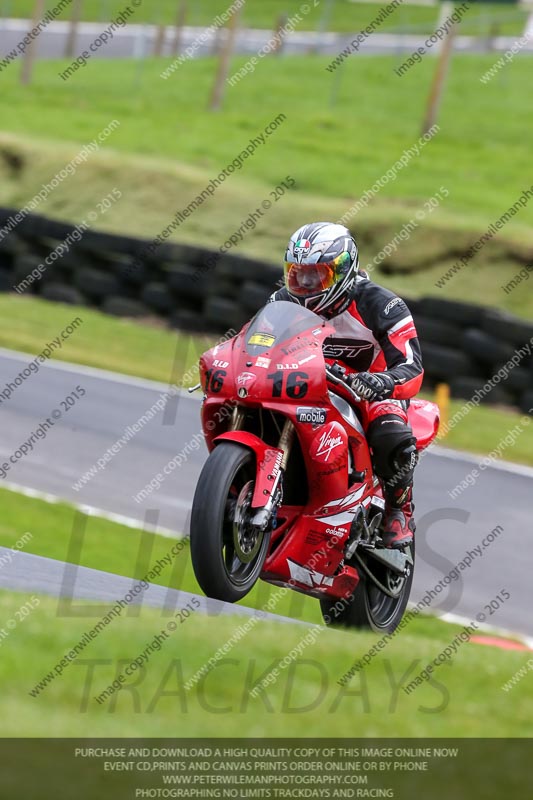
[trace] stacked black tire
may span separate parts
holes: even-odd
[[[282,275],[279,268],[243,257],[219,253],[191,246],[163,243],[152,251],[148,241],[87,230],[80,240],[71,244],[68,253],[45,269],[40,278],[20,288],[22,294],[39,296],[49,300],[93,307],[114,315],[138,318],[154,316],[165,318],[171,326],[193,332],[225,332],[231,328],[237,329],[265,303]],[[37,270],[58,245],[72,236],[73,226],[32,215],[25,217],[12,232],[2,236],[2,228],[17,211],[0,209],[0,291],[10,291],[27,279],[33,270]]]
[[[533,407],[533,324],[499,311],[472,304],[432,297],[409,302],[421,341],[426,376],[425,384],[428,388],[440,382],[449,383],[452,396],[469,400],[477,393],[482,403],[514,405],[526,413]],[[490,380],[492,386],[487,391],[487,384]]]
[[[23,289],[22,293],[36,295],[52,301],[90,306],[117,316],[140,318],[156,317],[167,321],[172,327],[191,332],[225,333],[232,328],[236,330],[264,304],[281,279],[281,267],[228,253],[223,255],[203,248],[167,243],[151,248],[145,240],[90,231],[86,231],[80,240],[70,245],[68,252],[45,269],[41,277]],[[453,396],[469,399],[515,355],[527,346],[533,347],[533,325],[481,306],[431,297],[409,302],[421,338],[428,388],[439,382],[449,382]],[[0,209],[0,291],[10,291],[41,265],[60,243],[73,238],[73,226],[34,215],[28,215],[7,235],[3,227],[17,211]],[[533,357],[524,353],[518,365],[508,371],[508,376],[485,395],[484,402],[516,405],[525,411],[533,406]]]

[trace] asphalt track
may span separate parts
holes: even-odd
[[[67,563],[22,552],[14,552],[0,546],[0,560],[3,564],[0,585],[5,588],[27,593],[36,592],[62,598],[65,616],[75,616],[77,600],[99,600],[110,608],[116,600],[126,598],[130,611],[124,606],[123,615],[135,614],[140,605],[164,609],[163,615],[172,616],[179,610],[186,609],[192,598],[197,598],[201,604],[196,608],[200,612],[211,616],[226,615],[247,617],[256,616],[260,619],[294,623],[292,619],[239,605],[222,602],[186,592],[151,584],[145,589],[139,588],[140,583],[130,578]]]
[[[145,523],[147,516],[152,526],[159,525],[167,535],[187,533],[187,517],[197,479],[207,453],[200,434],[198,397],[181,396],[160,412],[128,442],[79,491],[72,487],[158,399],[165,385],[52,361],[42,366],[16,389],[10,399],[0,401],[1,430],[0,460],[5,463],[56,408],[63,412],[29,454],[10,466],[4,481]],[[533,554],[532,523],[533,469],[509,466],[492,466],[482,471],[478,481],[453,501],[448,494],[476,466],[476,457],[441,450],[429,452],[418,468],[416,486],[417,519],[417,561],[412,598],[415,602],[436,585],[499,524],[504,531],[473,560],[472,565],[433,598],[430,610],[438,615],[453,614],[473,620],[479,612],[485,613],[487,624],[533,636],[532,594]],[[0,393],[27,365],[33,357],[0,349]],[[166,477],[160,488],[139,503],[133,497],[185,447],[190,454],[182,464]],[[40,589],[49,578],[52,563],[46,559],[33,563],[27,588]],[[79,385],[87,394],[65,413],[60,402]],[[503,589],[512,595],[494,614],[484,607]],[[7,572],[0,570],[0,585],[7,585]]]
[[[110,22],[83,23],[79,26],[75,49],[75,57],[86,49],[94,58],[143,58],[153,54],[158,32],[157,26],[131,23],[115,30],[104,46],[99,46],[93,53],[89,49],[92,43],[110,27]],[[337,56],[349,45],[358,33],[317,33],[295,30],[284,37],[283,53],[304,55],[310,51],[326,55]],[[430,33],[421,35],[398,33],[384,33],[375,32],[357,49],[360,54],[410,54],[423,44]],[[56,21],[49,24],[36,39],[38,57],[52,59],[63,58],[69,30],[69,23]],[[187,26],[183,29],[181,49],[194,48],[194,57],[205,57],[213,54],[218,46],[216,32],[200,27]],[[16,49],[27,34],[32,24],[27,20],[5,19],[0,21],[0,58]],[[235,52],[241,55],[256,56],[272,37],[272,31],[261,29],[243,29],[237,34]],[[489,45],[484,37],[456,36],[454,44],[455,50],[470,52],[489,52]],[[518,37],[501,36],[490,40],[490,51],[506,52],[515,42]],[[171,57],[174,38],[174,30],[168,25],[162,54]],[[522,54],[533,51],[533,42],[529,42],[522,50]],[[373,14],[369,8],[369,22]],[[432,51],[438,52],[436,45]]]

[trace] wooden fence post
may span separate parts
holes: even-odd
[[[37,38],[33,38],[24,51],[20,81],[22,85],[28,85],[31,80],[32,70],[37,44]],[[45,13],[45,0],[35,0],[34,8],[31,25],[28,33],[35,28],[37,24],[43,17]]]
[[[427,103],[426,113],[422,129],[422,135],[427,134],[436,122],[442,98],[444,88],[453,50],[453,44],[457,26],[453,24],[444,39],[440,54],[439,53],[437,67],[430,91]]]
[[[82,14],[83,0],[74,0],[72,10],[69,29],[65,49],[65,58],[72,59],[74,55],[77,33]]]
[[[232,16],[228,25],[226,38],[223,46],[221,52],[214,84],[209,103],[209,110],[215,111],[220,109],[223,101],[225,84],[228,74],[231,57],[235,48],[236,37],[238,29],[238,23],[241,10],[240,6]]]

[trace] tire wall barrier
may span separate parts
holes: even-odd
[[[166,319],[170,327],[192,332],[224,333],[230,328],[238,329],[264,304],[281,281],[281,267],[248,258],[175,243],[162,243],[152,253],[146,240],[88,230],[75,241],[74,226],[35,215],[27,215],[8,233],[6,227],[18,212],[12,209],[0,209],[0,291],[36,296],[52,301],[89,306],[117,316],[135,318],[155,316]],[[413,313],[423,350],[426,389],[444,381],[450,385],[452,396],[468,400],[500,371],[501,377],[481,402],[517,406],[526,414],[533,405],[533,324],[497,310],[463,302],[428,297],[407,302]],[[63,253],[56,248],[66,241],[70,244]]]

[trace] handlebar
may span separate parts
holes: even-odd
[[[335,385],[339,386],[339,385],[349,393],[355,402],[361,402],[362,398],[357,394],[347,382],[345,376],[346,370],[338,363],[333,366],[326,364],[326,375],[328,380]]]

